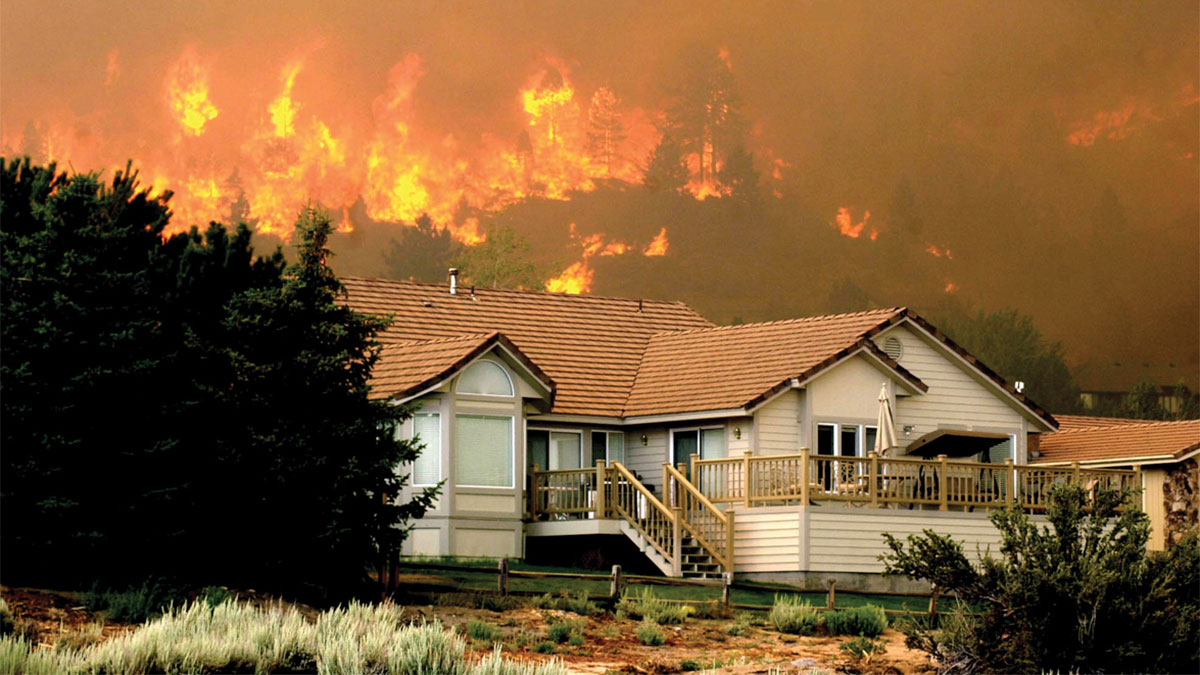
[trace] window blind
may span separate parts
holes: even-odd
[[[513,487],[513,448],[512,437],[513,421],[511,417],[504,417],[460,414],[456,416],[454,469],[456,485],[477,486]]]
[[[425,447],[414,462],[412,480],[414,485],[436,485],[441,479],[441,441],[440,414],[416,414],[413,418],[414,434]]]

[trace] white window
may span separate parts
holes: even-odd
[[[413,416],[413,436],[418,443],[424,446],[419,455],[413,463],[412,484],[416,486],[429,486],[438,484],[441,480],[441,438],[440,415],[436,413],[418,413]]]
[[[510,397],[514,395],[513,383],[504,369],[494,362],[486,360],[480,360],[469,366],[461,375],[457,387],[457,393]]]
[[[676,464],[682,462],[690,465],[691,455],[698,455],[700,459],[707,459],[722,458],[726,456],[726,452],[723,427],[712,428],[672,430],[672,463]]]
[[[620,432],[593,431],[592,435],[591,466],[595,465],[596,461],[603,460],[607,462],[617,462],[624,463],[624,434]]]
[[[508,416],[493,416],[460,414],[455,417],[456,424],[454,439],[454,462],[455,484],[459,486],[505,487],[512,488],[514,484],[513,418]]]
[[[818,423],[817,428],[817,439],[816,446],[817,454],[865,457],[869,451],[874,450],[877,436],[877,428],[873,426],[836,423]]]

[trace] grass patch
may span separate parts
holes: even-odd
[[[11,637],[0,640],[0,672],[39,673],[240,672],[363,672],[397,674],[422,673],[444,673],[448,675],[561,675],[567,672],[557,660],[543,664],[517,664],[501,658],[499,650],[476,664],[465,659],[465,640],[437,623],[408,626],[401,609],[392,604],[366,605],[355,603],[321,613],[315,622],[309,622],[294,609],[262,609],[227,601],[215,606],[199,600],[184,607],[175,607],[130,633],[78,649],[61,647],[33,650],[27,640]]]
[[[799,635],[810,635],[815,632],[819,622],[819,612],[805,601],[800,600],[797,596],[776,596],[776,600],[767,620],[780,632]]]
[[[830,612],[826,612],[822,618],[825,629],[832,635],[855,635],[873,638],[878,637],[886,630],[888,623],[886,615],[881,608],[870,606]]]
[[[564,591],[557,598],[549,593],[534,598],[529,601],[530,606],[541,609],[551,609],[571,612],[585,616],[591,616],[599,614],[603,611],[597,604],[589,599],[586,591],[580,591],[574,597]]]
[[[466,635],[471,639],[489,643],[494,642],[500,632],[498,628],[486,622],[475,620],[471,620],[466,624],[465,631]]]
[[[108,620],[123,623],[142,623],[159,616],[172,606],[183,606],[186,602],[186,596],[180,588],[162,579],[148,579],[139,586],[122,589],[102,588],[97,584],[83,596],[83,606],[92,612],[103,614]]]
[[[873,655],[886,651],[886,646],[870,637],[864,636],[860,636],[853,639],[840,645],[840,649],[856,660],[863,662],[864,664],[868,663]]]
[[[693,611],[691,607],[686,605],[671,603],[655,595],[651,588],[645,587],[639,592],[628,593],[623,596],[616,606],[616,614],[618,618],[646,619],[656,624],[681,624]]]
[[[658,624],[648,619],[644,619],[635,632],[635,636],[643,645],[652,646],[659,646],[665,643],[665,635]]]

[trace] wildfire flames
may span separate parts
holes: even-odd
[[[862,220],[854,224],[854,220],[848,207],[840,207],[836,213],[834,225],[843,236],[858,239],[863,233],[871,216],[870,210],[864,212]],[[877,239],[878,233],[873,227],[869,234],[869,238],[873,241]]]
[[[549,280],[546,285],[547,291],[571,294],[580,294],[589,292],[595,273],[588,260],[597,254],[602,257],[623,255],[633,250],[632,246],[625,242],[617,241],[605,242],[605,235],[597,233],[581,238],[577,236],[575,223],[571,223],[569,227],[571,238],[577,240],[582,249],[581,259],[567,267],[560,275]],[[665,226],[656,237],[643,249],[642,254],[647,257],[664,256],[669,246]]]

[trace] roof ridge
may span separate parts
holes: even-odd
[[[662,331],[651,335],[651,337],[692,334],[702,332],[712,332],[779,325],[807,323],[816,321],[873,315],[895,315],[906,311],[907,307],[893,307],[888,308],[855,312],[823,315],[759,322],[745,323],[741,324],[688,329],[673,331]]]
[[[489,331],[491,332],[471,333],[467,333],[455,336],[426,339],[424,340],[409,340],[385,343],[381,345],[384,347],[396,347],[425,345],[474,339],[481,341],[492,337],[501,333],[501,331]]]
[[[462,284],[458,284],[459,289],[472,288],[478,293],[482,292],[502,294],[541,296],[548,296],[558,298],[596,300],[607,300],[627,302],[640,302],[664,305],[673,305],[685,307],[700,316],[698,312],[684,301],[676,300],[664,300],[649,298],[632,298],[621,296],[610,296],[591,294],[572,294],[542,290],[508,289],[479,287]],[[350,280],[357,281],[378,282],[443,289],[448,293],[449,285],[435,282],[426,282],[413,280],[393,279],[378,277],[344,276],[338,278],[342,281]]]

